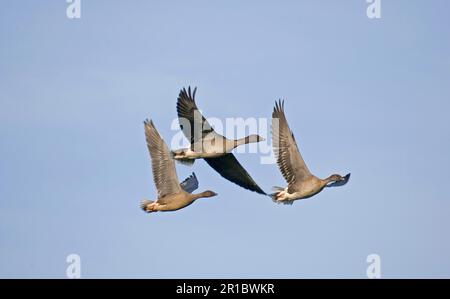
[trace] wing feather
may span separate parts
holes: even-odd
[[[289,187],[299,184],[308,178],[311,174],[299,151],[296,141],[292,132],[289,127],[287,120],[284,113],[284,101],[275,102],[274,110],[272,114],[272,141],[278,166]]]
[[[188,89],[183,88],[180,92],[177,101],[177,112],[181,129],[183,133],[189,141],[193,144],[200,140],[206,135],[214,131],[212,127],[202,114],[200,112],[195,102],[195,96],[197,88],[194,88],[193,92],[191,92],[191,88],[189,86]]]
[[[224,178],[238,185],[243,188],[256,192],[260,194],[266,195],[266,193],[259,187],[246,170],[245,170],[232,153],[229,153],[223,156],[215,158],[204,158],[205,161]]]
[[[181,189],[176,170],[174,161],[166,144],[157,131],[152,121],[146,120],[144,123],[147,146],[150,153],[152,165],[153,177],[156,188],[158,192],[158,198],[161,198],[171,194],[179,193]]]
[[[198,187],[198,181],[196,176],[195,173],[191,173],[193,174],[191,175],[183,181],[180,185],[183,190],[189,193],[191,193],[197,189]]]

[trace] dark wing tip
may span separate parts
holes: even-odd
[[[258,186],[255,190],[251,190],[257,193],[263,195],[267,195],[265,196],[269,195],[260,188]]]
[[[188,177],[189,179],[192,178],[197,180],[197,178],[194,172],[192,172],[192,174]]]
[[[195,86],[192,93],[191,88],[189,85],[187,89],[184,86],[180,91],[178,97],[178,101],[182,100],[193,101],[195,102],[195,97],[197,89]]]
[[[145,127],[146,126],[154,127],[154,124],[152,120],[147,118],[148,119],[145,119],[143,123],[144,123]]]
[[[280,99],[277,101],[275,101],[275,106],[272,115],[273,118],[280,118],[280,116],[284,114],[284,100]]]
[[[186,118],[186,115],[190,115],[192,112],[192,110],[198,110],[198,109],[195,102],[195,96],[197,88],[195,87],[193,92],[191,92],[191,88],[190,85],[186,91],[186,88],[182,88],[179,93],[177,100],[176,109],[179,117],[183,114]]]
[[[256,183],[248,173],[242,166],[238,161],[233,154],[230,153],[223,156],[216,158],[204,158],[208,165],[210,166],[223,177],[226,179],[243,188],[263,195],[267,195]]]

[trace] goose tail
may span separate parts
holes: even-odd
[[[278,204],[291,205],[292,205],[294,201],[292,200],[287,200],[282,198],[285,196],[286,188],[275,186],[272,188],[275,192],[268,195],[271,197],[272,201]]]
[[[185,152],[185,150],[181,149],[179,150],[177,150],[171,151],[171,155],[172,159],[173,159],[179,163],[187,166],[191,166],[194,164],[195,160],[195,159],[184,158],[183,156]]]
[[[275,187],[272,187],[272,190],[276,192],[269,194],[268,194],[274,202],[278,202],[277,199],[278,194],[283,191],[285,190],[285,188],[277,186],[273,186]]]
[[[193,159],[176,159],[177,162],[183,165],[188,166],[192,166],[194,164],[195,160]]]
[[[278,192],[276,192],[274,193],[268,194],[268,196],[273,200],[271,201],[278,202],[277,200]]]
[[[140,204],[140,208],[144,211],[148,213],[152,211],[150,208],[150,206],[156,201],[146,200],[142,200]]]

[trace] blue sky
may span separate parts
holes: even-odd
[[[450,201],[445,181],[450,165],[450,127],[448,116],[450,105],[450,4],[444,0],[413,2],[405,0],[382,1],[382,19],[367,19],[365,1],[213,1],[82,1],[81,19],[71,20],[66,17],[66,1],[28,1],[4,1],[0,15],[0,277],[65,278],[68,254],[75,253],[81,257],[82,278],[366,278],[367,256],[373,253],[380,255],[382,278],[450,277]],[[138,208],[141,199],[156,197],[142,121],[150,117],[167,141],[178,132],[169,128],[176,115],[175,104],[180,87],[198,85],[197,102],[207,117],[270,117],[276,99],[286,99],[287,118],[310,170],[321,178],[333,173],[352,173],[352,179],[345,187],[329,189],[312,198],[289,206],[275,205],[270,199],[254,194],[224,180],[201,160],[191,168],[179,164],[177,171],[181,179],[195,170],[202,190],[211,189],[219,193],[217,197],[201,200],[179,212],[147,215]],[[276,165],[261,165],[258,154],[241,153],[236,156],[264,189],[285,183]]]

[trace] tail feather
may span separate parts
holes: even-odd
[[[176,162],[177,160],[177,162],[186,166],[192,166],[194,164],[195,160],[196,159],[185,159],[181,158],[183,159],[175,159]]]
[[[279,200],[278,197],[279,193],[285,191],[285,188],[277,186],[274,186],[272,189],[277,192],[275,192],[268,195],[271,197],[272,201],[278,204],[291,205],[292,205],[294,201],[292,200]]]
[[[191,166],[194,164],[195,160],[196,159],[180,158],[175,158],[176,155],[184,154],[185,150],[184,149],[181,149],[177,150],[171,151],[171,155],[172,159],[173,159],[179,163],[187,166]]]
[[[145,211],[148,212],[146,208],[147,208],[147,206],[153,203],[154,203],[154,201],[148,200],[142,200],[140,204],[140,208]]]
[[[281,201],[277,200],[279,201],[274,201],[278,204],[288,205],[292,205],[294,202],[294,200],[285,200]]]
[[[270,194],[269,195],[274,203],[279,204],[288,205],[292,205],[294,202],[294,200],[278,200],[277,198],[278,192]]]

